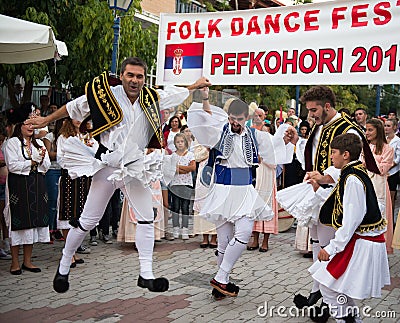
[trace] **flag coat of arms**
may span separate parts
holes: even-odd
[[[204,43],[184,43],[182,44],[172,44],[166,45],[165,52],[164,77],[164,81],[176,84],[191,83],[203,76],[203,63]]]

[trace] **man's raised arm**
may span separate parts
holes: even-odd
[[[52,113],[45,117],[39,116],[29,119],[25,122],[28,124],[32,124],[35,129],[42,128],[48,125],[49,123],[69,116],[68,111],[67,113],[66,105],[63,105],[61,108]]]
[[[200,89],[204,87],[208,87],[212,85],[211,84],[209,80],[205,77],[201,77],[194,83],[188,86],[187,85],[187,89],[191,91],[193,90]]]

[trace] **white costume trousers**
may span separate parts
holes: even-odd
[[[84,239],[87,232],[95,227],[102,217],[109,200],[117,188],[121,188],[124,194],[128,199],[138,221],[145,221],[150,223],[142,224],[138,223],[136,231],[136,245],[139,253],[140,269],[140,275],[146,279],[153,279],[152,264],[152,259],[154,244],[154,213],[152,207],[152,196],[150,188],[145,188],[138,180],[133,180],[125,186],[123,182],[116,185],[112,182],[107,180],[107,177],[111,175],[116,168],[106,167],[98,172],[93,176],[91,185],[85,205],[79,221],[81,226],[85,231],[79,228],[73,228],[68,234],[60,263],[59,274],[68,274],[72,257]]]
[[[334,238],[335,234],[335,230],[331,227],[326,226],[318,222],[318,224],[317,225],[313,225],[310,229],[310,238],[314,241],[320,241],[318,242],[312,242],[313,260],[314,262],[318,261],[318,254],[321,249],[329,244],[330,240]],[[313,286],[311,292],[315,292],[319,290],[319,285],[320,285],[317,281],[313,280]]]
[[[322,284],[320,284],[320,290],[323,297],[324,302],[329,305],[331,316],[338,322],[346,322],[342,318],[346,317],[346,316],[350,315],[355,317],[356,322],[363,322],[359,316],[359,309],[356,304],[354,300],[348,296],[344,294],[336,292],[333,290]]]
[[[254,222],[255,221],[245,216],[244,216],[233,223],[225,221],[216,222],[216,226],[218,241],[218,258],[217,262],[219,266],[219,269],[215,278],[219,282],[225,284],[229,283],[229,274],[242,253],[245,249],[252,233]]]

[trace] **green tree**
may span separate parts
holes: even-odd
[[[69,54],[60,61],[56,63],[50,60],[43,62],[11,65],[1,64],[0,69],[1,80],[3,84],[7,84],[10,92],[16,76],[19,75],[25,78],[24,101],[30,100],[33,84],[41,82],[46,76],[51,78],[51,83],[59,88],[64,84],[70,86],[76,95],[82,93],[86,82],[102,72],[110,69],[113,37],[113,12],[109,9],[107,0],[27,0],[23,1],[11,0],[0,4],[0,12],[6,15],[39,23],[50,25],[53,29],[57,38],[65,42],[68,48]],[[140,0],[134,0],[130,10],[125,14],[117,13],[122,15],[119,44],[119,66],[123,59],[129,56],[141,56],[150,67],[155,65],[157,50],[157,31],[155,27],[148,29],[142,29],[140,23],[134,19],[134,10],[140,10]]]

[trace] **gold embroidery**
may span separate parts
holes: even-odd
[[[163,141],[163,136],[161,128],[161,124],[158,105],[158,94],[156,91],[146,87],[144,87],[140,95],[139,100],[141,106],[156,136],[162,147]],[[146,91],[146,93],[143,92]]]
[[[334,195],[334,203],[332,213],[332,219],[331,224],[325,224],[331,226],[336,230],[342,226],[342,221],[339,217],[343,216],[343,206],[341,201],[339,187],[339,183],[341,182],[341,178],[339,176],[338,183],[332,191],[330,195],[327,200],[331,198],[332,195]],[[364,232],[375,230],[375,229],[380,230],[384,229],[386,227],[387,223],[385,219],[381,218],[380,220],[374,223],[361,225],[357,228],[357,231]],[[352,166],[355,169],[360,171],[368,175],[368,174],[364,166],[361,163],[357,165],[351,164],[347,165],[342,169],[342,173],[345,168]],[[363,185],[365,192],[366,190],[366,186],[364,182],[361,177],[354,173],[350,173],[352,174],[347,175],[343,182],[345,186],[349,176],[356,176],[360,181]]]
[[[109,86],[106,71],[99,76],[94,78],[92,82],[87,83],[86,88],[86,96],[91,98],[94,101],[99,112],[99,117],[101,114],[103,121],[97,121],[102,124],[97,125],[91,135],[95,136],[109,129],[120,122],[123,117],[122,109],[120,107]]]

